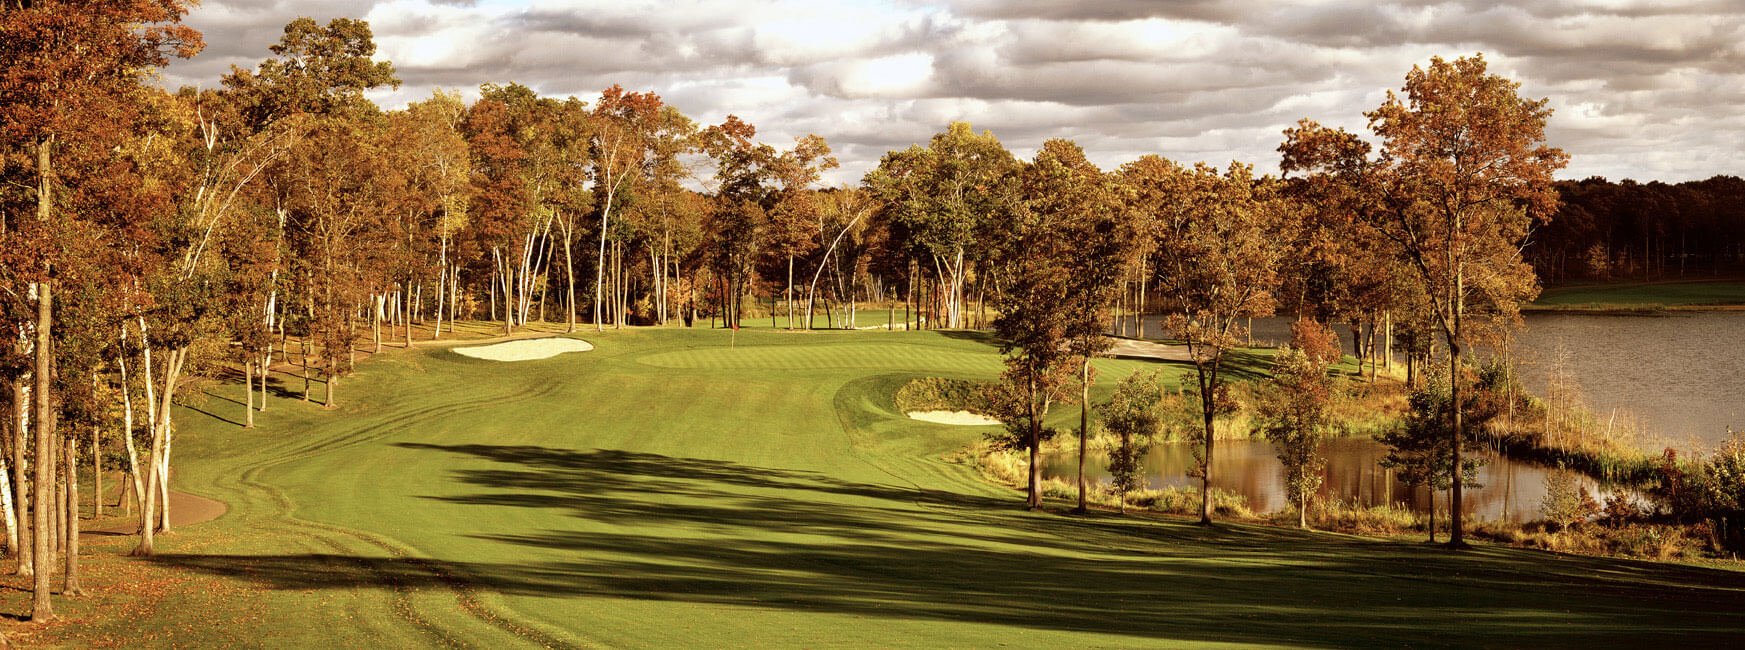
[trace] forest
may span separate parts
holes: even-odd
[[[1739,277],[1745,257],[1745,179],[1722,175],[1699,181],[1678,183],[1622,181],[1614,183],[1601,178],[1557,182],[1562,201],[1555,218],[1537,230],[1525,248],[1525,255],[1544,282],[1631,280],[1658,280],[1711,277]]]
[[[1041,507],[1034,459],[1048,410],[1087,388],[1111,334],[1146,337],[1119,314],[1167,314],[1165,333],[1191,350],[1208,462],[1228,364],[1248,318],[1278,313],[1348,327],[1359,366],[1399,352],[1421,368],[1432,362],[1432,340],[1455,369],[1479,342],[1505,334],[1544,282],[1735,273],[1745,255],[1744,183],[1733,176],[1677,185],[1553,180],[1569,156],[1545,142],[1546,100],[1518,97],[1518,84],[1489,72],[1482,56],[1432,60],[1368,116],[1372,134],[1356,134],[1304,120],[1281,134],[1281,175],[1258,175],[1250,164],[1181,163],[1153,154],[1104,171],[1070,139],[1049,140],[1027,161],[969,123],[950,123],[924,143],[887,153],[857,186],[826,187],[823,175],[838,165],[823,135],[770,144],[741,116],[701,125],[652,91],[607,87],[595,101],[550,97],[515,82],[484,85],[472,103],[447,90],[395,110],[378,108],[367,95],[399,84],[392,62],[378,60],[369,24],[353,19],[292,21],[255,68],[233,68],[217,88],[160,88],[153,71],[202,49],[201,34],[181,23],[184,1],[102,2],[74,12],[52,3],[7,3],[0,13],[0,242],[1,495],[7,551],[35,581],[32,618],[53,616],[51,593],[79,594],[79,466],[120,462],[139,523],[137,555],[154,553],[154,532],[166,522],[179,399],[197,381],[241,382],[249,397],[237,416],[249,428],[267,399],[269,369],[288,364],[302,370],[301,397],[334,409],[345,402],[357,351],[414,344],[414,323],[441,339],[460,321],[495,321],[505,336],[532,322],[562,322],[568,331],[651,326],[739,328],[750,318],[784,329],[854,328],[859,309],[889,310],[885,329],[993,329],[1007,358],[1000,412],[1032,459],[1029,506]],[[1446,467],[1462,467],[1462,408],[1451,408]],[[1471,379],[1443,371],[1455,405]]]

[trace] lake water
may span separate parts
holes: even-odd
[[[1528,313],[1513,350],[1524,384],[1542,397],[1560,345],[1566,352],[1565,369],[1591,412],[1604,421],[1631,422],[1641,433],[1637,444],[1650,452],[1670,445],[1681,449],[1712,448],[1726,439],[1727,428],[1745,431],[1745,311],[1683,312],[1657,316]],[[1253,319],[1252,334],[1258,345],[1273,345],[1289,340],[1289,318]],[[1159,317],[1147,316],[1145,326],[1147,337],[1159,337]],[[1348,327],[1336,327],[1348,353],[1352,346]]]
[[[1525,385],[1542,397],[1562,348],[1564,370],[1588,407],[1601,421],[1633,426],[1639,433],[1635,444],[1650,452],[1670,445],[1684,450],[1712,448],[1726,439],[1728,427],[1745,431],[1745,312],[1684,312],[1658,316],[1529,313],[1512,349]],[[1377,464],[1385,449],[1369,438],[1328,440],[1322,451],[1327,460],[1321,496],[1366,506],[1389,503],[1424,511],[1430,506],[1426,490],[1409,491]],[[1537,517],[1545,489],[1546,468],[1493,457],[1477,479],[1485,486],[1466,492],[1468,514],[1479,518],[1520,521]],[[1214,485],[1244,495],[1253,509],[1263,512],[1291,508],[1285,500],[1281,467],[1269,442],[1220,440],[1213,470]],[[1158,445],[1147,460],[1144,471],[1153,487],[1199,485],[1187,476],[1193,453],[1187,444]],[[1253,319],[1252,335],[1258,345],[1274,345],[1289,340],[1289,318]],[[1045,474],[1069,479],[1076,473],[1076,459],[1069,454],[1045,457]],[[1087,460],[1087,469],[1106,481],[1105,459],[1099,455]],[[1161,334],[1160,317],[1146,317],[1145,335],[1155,339]],[[1337,327],[1348,353],[1352,344],[1348,327]],[[1438,496],[1438,509],[1447,509],[1445,492]],[[1604,492],[1590,481],[1580,480],[1598,495]]]
[[[1430,505],[1427,489],[1414,490],[1395,480],[1393,472],[1379,467],[1386,448],[1369,438],[1339,438],[1326,440],[1321,451],[1326,461],[1319,497],[1362,506],[1389,504],[1427,513]],[[1479,488],[1467,488],[1463,496],[1464,510],[1475,519],[1528,522],[1539,517],[1547,473],[1557,471],[1493,456],[1478,472]],[[1243,495],[1256,513],[1294,509],[1286,498],[1282,468],[1270,443],[1257,440],[1218,440],[1214,455],[1212,486]],[[1158,444],[1144,462],[1143,472],[1150,487],[1197,487],[1200,480],[1186,476],[1193,463],[1193,446],[1186,443]],[[1073,480],[1077,472],[1076,452],[1044,455],[1044,476]],[[1107,482],[1106,456],[1094,450],[1085,463],[1087,474],[1098,482]],[[1577,481],[1588,488],[1602,504],[1609,493],[1592,481],[1578,476]],[[1445,513],[1449,508],[1446,491],[1436,495],[1437,510]]]
[[[1538,395],[1545,395],[1547,377],[1554,366],[1560,343],[1567,352],[1565,368],[1592,412],[1604,421],[1616,416],[1634,422],[1644,435],[1637,444],[1651,452],[1669,445],[1685,449],[1714,447],[1725,440],[1727,428],[1745,431],[1745,311],[1685,312],[1662,316],[1634,316],[1562,314],[1529,314],[1516,346],[1523,382]]]

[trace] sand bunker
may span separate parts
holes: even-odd
[[[474,358],[504,362],[536,360],[550,358],[564,353],[589,351],[594,348],[590,343],[581,340],[565,338],[541,338],[510,341],[488,345],[452,349],[455,353]]]
[[[971,426],[996,425],[1000,424],[999,420],[971,412],[961,410],[955,411],[935,410],[933,411],[918,411],[908,412],[907,416],[912,419],[941,424]]]

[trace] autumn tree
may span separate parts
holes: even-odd
[[[1469,338],[1468,313],[1475,306],[1506,317],[1537,293],[1536,279],[1521,258],[1520,246],[1533,222],[1549,219],[1558,202],[1551,176],[1567,164],[1567,154],[1545,144],[1545,127],[1551,113],[1546,101],[1519,97],[1519,83],[1490,73],[1482,54],[1449,61],[1434,57],[1428,67],[1413,66],[1400,96],[1391,91],[1381,107],[1366,114],[1372,131],[1383,143],[1377,156],[1355,135],[1306,121],[1286,131],[1282,169],[1332,177],[1356,189],[1360,216],[1394,246],[1416,277],[1450,354],[1450,402],[1463,404],[1460,369]],[[1450,410],[1453,463],[1459,465],[1466,432],[1461,408]],[[1462,520],[1453,518],[1449,545],[1464,547]],[[1459,514],[1463,505],[1461,483],[1456,481],[1451,492],[1451,510]]]
[[[1118,382],[1109,401],[1099,406],[1098,411],[1104,428],[1116,436],[1117,442],[1108,452],[1108,471],[1117,494],[1120,511],[1125,514],[1128,494],[1144,486],[1141,470],[1144,458],[1157,438],[1164,421],[1161,412],[1161,388],[1157,372],[1136,371]]]
[[[607,307],[604,296],[608,242],[614,214],[628,198],[636,183],[647,176],[657,132],[660,128],[663,104],[661,98],[653,92],[627,92],[620,86],[614,85],[602,91],[601,98],[593,110],[590,159],[593,167],[590,180],[599,218],[593,319],[597,330],[603,331],[603,316]],[[616,328],[624,324],[620,321],[614,321]]]
[[[1226,393],[1223,374],[1227,351],[1244,339],[1243,319],[1272,314],[1278,262],[1282,253],[1274,234],[1287,217],[1286,206],[1278,199],[1276,183],[1270,178],[1255,178],[1250,167],[1234,162],[1223,174],[1203,163],[1190,170],[1153,160],[1136,164],[1162,169],[1145,175],[1145,182],[1166,184],[1166,204],[1148,206],[1164,225],[1157,281],[1175,302],[1178,312],[1169,318],[1166,325],[1175,337],[1185,342],[1196,371],[1203,426],[1203,447],[1198,470],[1202,483],[1201,523],[1210,524],[1210,487],[1215,445],[1214,419],[1218,416],[1220,395]]]
[[[1256,407],[1258,429],[1274,446],[1283,469],[1287,497],[1298,507],[1299,527],[1307,527],[1306,514],[1309,498],[1320,488],[1325,461],[1318,452],[1321,440],[1330,433],[1332,425],[1330,413],[1332,386],[1324,357],[1307,353],[1303,349],[1287,346],[1275,358],[1269,387]]]
[[[1471,457],[1459,458],[1452,446],[1457,439],[1451,435],[1453,407],[1446,384],[1427,381],[1424,387],[1412,392],[1408,399],[1407,413],[1397,425],[1377,435],[1376,439],[1388,449],[1380,463],[1382,467],[1394,470],[1396,478],[1409,487],[1426,487],[1430,499],[1429,542],[1436,542],[1436,491],[1452,489],[1455,484],[1474,486],[1479,464]],[[1458,465],[1460,481],[1455,480],[1454,469]]]
[[[274,56],[263,61],[253,70],[234,67],[223,78],[223,85],[232,92],[250,122],[258,126],[299,114],[356,116],[376,112],[376,107],[363,95],[366,91],[381,87],[398,88],[400,83],[390,62],[373,60],[376,49],[372,31],[365,20],[337,17],[324,26],[309,17],[300,17],[287,24],[279,41],[268,48]]]
[[[1023,408],[1015,412],[1030,429],[1023,444],[1030,454],[1029,507],[1041,508],[1040,468],[1035,459],[1043,436],[1041,423],[1053,403],[1063,398],[1068,376],[1078,373],[1082,399],[1088,398],[1089,360],[1107,345],[1101,335],[1112,282],[1114,261],[1123,237],[1116,232],[1114,211],[1120,206],[1106,177],[1083,156],[1082,150],[1068,140],[1049,140],[1034,160],[1018,173],[1016,187],[1022,199],[1016,203],[997,250],[1008,252],[997,259],[994,267],[1007,284],[995,300],[999,316],[993,322],[1007,356],[1004,380]],[[1080,508],[1084,505],[1083,461],[1089,406],[1081,411],[1081,445]]]
[[[309,282],[306,295],[311,307],[311,332],[321,351],[326,408],[334,408],[341,359],[348,355],[356,338],[354,316],[367,294],[366,255],[380,243],[381,231],[373,227],[373,220],[383,214],[379,175],[382,170],[378,131],[370,125],[335,117],[317,119],[287,157],[286,168],[294,182],[286,198],[291,220],[292,241]]]
[[[361,20],[338,18],[324,26],[306,17],[287,24],[279,41],[269,48],[273,55],[252,69],[233,68],[223,79],[225,97],[243,117],[242,122],[263,144],[250,144],[244,151],[264,150],[251,156],[276,156],[259,174],[267,187],[263,201],[271,201],[284,224],[286,270],[294,274],[308,336],[320,344],[330,406],[341,353],[349,357],[354,325],[352,316],[364,301],[360,294],[376,279],[365,275],[366,266],[381,267],[383,261],[367,253],[388,248],[382,240],[387,207],[382,200],[381,150],[385,125],[376,106],[364,94],[371,89],[400,85],[391,64],[373,60],[376,48],[369,25]],[[250,182],[257,163],[241,167],[251,173],[234,181],[238,186]],[[379,239],[364,243],[358,233]],[[340,152],[323,147],[344,147]]]
[[[913,146],[906,150],[887,153],[865,179],[865,185],[882,204],[905,251],[931,269],[943,292],[945,327],[964,327],[965,289],[973,259],[979,249],[984,249],[991,232],[1005,227],[997,220],[1009,211],[1010,193],[1003,188],[1019,164],[991,132],[976,133],[967,122],[952,122],[943,133],[935,134],[926,147]]]
[[[506,277],[502,251],[514,243],[534,209],[535,198],[527,168],[529,153],[521,137],[528,116],[524,110],[518,114],[510,104],[500,99],[481,98],[469,108],[465,124],[472,160],[473,179],[470,191],[476,198],[469,215],[470,227],[468,233],[479,254],[487,254],[486,285],[492,311],[490,318],[497,318],[500,304],[505,334],[512,331],[514,320],[510,294],[505,288],[513,286],[513,277]]]
[[[768,199],[770,252],[785,261],[786,273],[784,296],[787,307],[788,328],[793,329],[796,303],[794,276],[796,258],[810,253],[819,247],[822,233],[819,217],[821,211],[820,200],[812,186],[819,181],[823,172],[838,167],[838,163],[825,139],[813,133],[797,139],[793,148],[778,155],[769,166],[774,188]],[[811,328],[808,320],[805,328]]]
[[[815,301],[819,298],[818,284],[827,269],[831,272],[833,291],[829,292],[839,302],[846,300],[848,304],[844,322],[851,329],[856,321],[856,285],[866,265],[870,239],[875,229],[871,218],[876,212],[876,205],[868,193],[858,187],[823,191],[817,196],[818,232],[821,244],[826,237],[829,241],[823,248],[805,295],[804,323],[807,328],[812,328]],[[826,303],[827,319],[833,310]]]
[[[32,619],[52,619],[48,541],[55,467],[51,461],[56,443],[52,380],[54,287],[62,257],[55,240],[81,215],[59,210],[60,196],[77,192],[78,176],[59,177],[54,162],[58,151],[114,152],[114,141],[131,127],[130,105],[144,78],[173,56],[190,57],[203,46],[198,32],[179,23],[189,6],[181,1],[78,3],[51,0],[0,6],[0,57],[9,62],[0,73],[0,139],[9,149],[31,153],[34,218],[0,226],[0,232],[12,235],[6,247],[28,272],[18,279],[34,285],[34,292],[9,294],[9,300],[28,299],[36,303],[32,347],[36,362],[31,370],[35,411],[32,422],[36,463],[32,529],[34,571]]]
[[[1135,238],[1120,229],[1127,222],[1120,217],[1124,207],[1118,184],[1086,159],[1082,150],[1070,141],[1056,139],[1045,142],[1034,162],[1024,167],[1019,186],[1026,214],[1070,244],[1058,251],[1066,257],[1060,261],[1063,330],[1070,352],[1078,359],[1080,410],[1078,464],[1078,512],[1087,509],[1087,484],[1084,467],[1089,435],[1090,389],[1094,379],[1091,360],[1108,349],[1111,343],[1104,333],[1118,292],[1126,246]],[[1027,244],[1020,249],[1031,250]]]
[[[396,111],[389,116],[391,139],[388,150],[408,180],[401,207],[412,221],[437,240],[436,258],[432,267],[435,272],[433,337],[441,337],[444,311],[453,311],[453,301],[458,294],[459,265],[453,258],[453,241],[469,220],[472,161],[462,129],[467,108],[458,94],[438,90],[427,100],[411,103],[404,111]],[[416,231],[408,228],[406,235],[416,236]]]

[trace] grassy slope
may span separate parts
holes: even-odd
[[[1486,548],[1454,556],[1422,545],[1236,525],[1206,529],[1176,520],[1022,513],[1018,497],[940,459],[973,439],[980,430],[914,422],[893,413],[889,395],[910,376],[988,377],[999,368],[994,349],[973,337],[936,333],[739,333],[733,350],[722,331],[643,330],[587,336],[599,349],[538,362],[502,365],[429,349],[368,362],[339,392],[345,408],[327,413],[278,397],[253,432],[189,412],[177,445],[180,487],[232,503],[231,515],[169,537],[157,565],[200,589],[154,609],[153,619],[182,643],[426,645],[445,640],[490,647],[510,641],[637,647],[808,646],[1110,646],[1254,643],[1291,645],[1664,643],[1676,635],[1717,643],[1745,627],[1745,579],[1737,573]],[[71,638],[101,638],[138,622],[99,620]],[[222,415],[241,407],[219,397],[201,408]],[[1113,360],[1102,376],[1117,377],[1141,363]]]
[[[1582,285],[1548,288],[1531,307],[1541,309],[1570,310],[1614,310],[1745,305],[1745,281],[1694,281],[1681,282]]]

